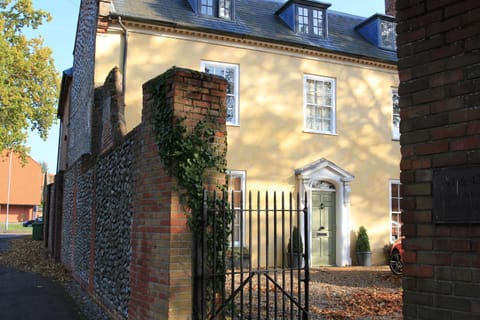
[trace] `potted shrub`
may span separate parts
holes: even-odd
[[[298,268],[303,266],[303,243],[297,226],[294,226],[292,230],[292,234],[289,240],[288,245],[288,249],[287,249],[289,265],[292,268]]]
[[[366,228],[362,225],[359,229],[355,246],[355,249],[359,265],[366,266],[371,266],[371,251],[370,246],[369,239]]]
[[[241,267],[245,269],[248,269],[250,264],[250,256],[248,248],[244,247],[243,248],[237,247],[233,247],[235,248],[228,248],[226,254],[226,266],[229,268],[239,268]]]

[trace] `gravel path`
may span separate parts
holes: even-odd
[[[336,267],[322,268],[311,272],[310,294],[311,302],[312,319],[403,319],[402,310],[402,296],[401,277],[392,274],[387,266],[377,266],[375,267]]]
[[[378,266],[374,267],[329,267],[314,269],[310,271],[309,294],[309,303],[310,319],[314,320],[327,319],[402,319],[402,299],[401,278],[392,274],[387,266]],[[226,310],[226,314],[235,319],[239,319],[241,313],[245,319],[288,319],[297,318],[299,310],[295,305],[291,303],[287,296],[292,296],[303,305],[305,300],[303,282],[301,282],[302,294],[298,297],[298,277],[302,280],[305,276],[301,273],[269,270],[253,274],[251,281],[246,281],[249,272],[245,273],[243,278],[237,273],[232,281],[232,277],[227,277],[226,301],[234,292],[235,308]],[[243,279],[243,289],[239,289]],[[273,281],[267,280],[268,275]],[[282,287],[281,291],[278,287]]]

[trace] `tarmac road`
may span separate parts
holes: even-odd
[[[39,275],[24,272],[20,272],[0,265],[0,320],[79,320],[84,319],[77,310],[73,301],[66,293],[61,285]],[[8,249],[10,239],[25,235],[4,234],[0,234],[0,255]]]

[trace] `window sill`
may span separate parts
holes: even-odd
[[[326,40],[327,38],[324,34],[320,35],[315,34],[311,33],[298,32],[297,30],[296,35],[300,37],[305,38],[312,40],[318,40],[316,39]]]
[[[303,130],[304,133],[317,134],[321,135],[338,136],[338,133],[326,132],[315,131],[307,130]]]
[[[306,133],[323,134],[330,136],[338,136],[338,133],[336,132],[323,131],[319,131],[303,129],[303,132]]]
[[[216,16],[209,15],[205,14],[198,13],[197,16],[202,18],[211,20],[218,21],[230,22],[235,23],[235,20],[231,18],[227,18]]]

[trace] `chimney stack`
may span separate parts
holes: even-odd
[[[396,0],[385,0],[385,14],[387,15],[394,16],[395,18],[396,14]]]

